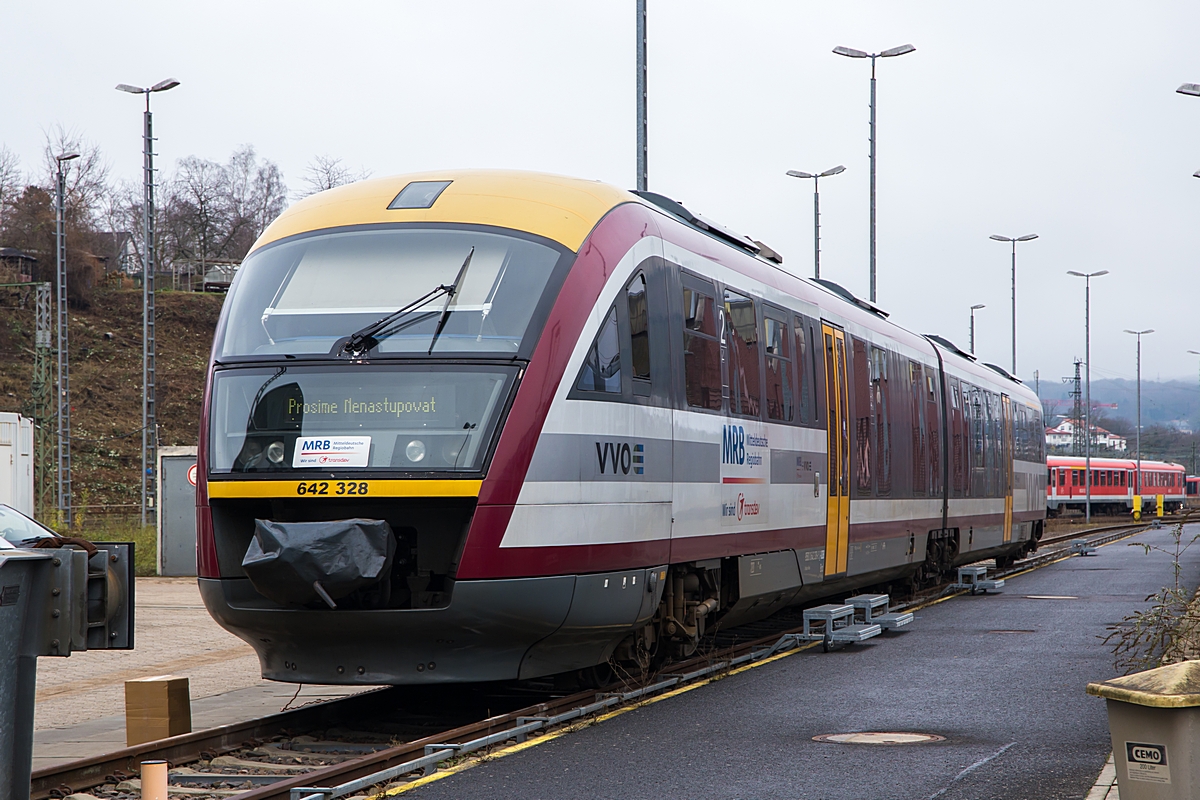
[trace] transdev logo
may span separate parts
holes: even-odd
[[[739,493],[737,499],[736,503],[722,503],[722,517],[735,517],[740,521],[747,517],[755,517],[759,515],[760,511],[759,503],[746,501],[744,493]]]

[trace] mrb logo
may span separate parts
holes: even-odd
[[[640,443],[633,444],[616,442],[595,442],[596,453],[601,474],[628,475],[632,472],[636,475],[644,475],[644,445]]]
[[[745,444],[745,432],[743,426],[737,425],[724,425],[723,430],[722,455],[722,463],[729,464],[744,465],[746,461]]]

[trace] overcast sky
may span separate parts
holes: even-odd
[[[785,177],[788,168],[816,172],[843,163],[848,171],[822,181],[822,275],[865,297],[868,290],[868,62],[832,55],[834,45],[876,51],[911,42],[918,52],[879,62],[878,231],[879,304],[902,326],[967,343],[970,304],[988,304],[977,316],[977,351],[984,360],[1010,365],[1010,250],[987,236],[1040,234],[1018,251],[1018,373],[1057,384],[1083,352],[1084,282],[1065,271],[1111,270],[1092,284],[1093,377],[1134,377],[1134,339],[1122,329],[1156,328],[1143,342],[1144,378],[1196,377],[1198,262],[1195,219],[1200,203],[1200,99],[1174,93],[1180,82],[1200,82],[1192,5],[1184,2],[864,2],[649,0],[649,187],[783,252],[787,269],[809,276],[812,268],[812,182]],[[242,143],[279,164],[294,191],[315,155],[329,155],[376,176],[447,167],[499,167],[550,171],[631,186],[635,183],[634,0],[579,2],[375,2],[35,3],[10,0],[0,12],[5,42],[0,94],[0,141],[35,168],[48,130],[59,124],[102,147],[116,178],[141,179],[140,98],[113,91],[117,82],[147,85],[172,76],[183,85],[153,98],[162,167],[190,154],[222,162]]]

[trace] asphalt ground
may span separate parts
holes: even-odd
[[[957,597],[920,610],[911,628],[827,653],[813,648],[607,719],[603,722],[411,788],[411,798],[680,798],[819,798],[823,800],[956,800],[1084,798],[1111,751],[1104,701],[1085,695],[1085,684],[1117,675],[1110,648],[1101,641],[1109,627],[1145,605],[1146,596],[1173,582],[1172,556],[1126,545],[1133,542],[1169,547],[1169,529],[1106,545],[1092,557],[1074,557],[1008,580],[1001,594]],[[814,735],[858,731],[926,732],[946,737],[943,742],[914,745],[853,745],[816,742]],[[1181,556],[1183,581],[1193,591],[1200,575],[1200,542]],[[1200,525],[1192,525],[1183,537],[1200,534]]]

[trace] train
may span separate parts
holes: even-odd
[[[1134,509],[1136,496],[1141,498],[1141,511],[1155,509],[1161,496],[1165,513],[1183,509],[1188,499],[1185,468],[1180,464],[1151,460],[1091,458],[1091,507],[1094,514],[1130,514]],[[1087,461],[1080,457],[1050,455],[1047,459],[1047,516],[1056,517],[1068,510],[1085,511],[1087,495]],[[1138,476],[1140,462],[1140,483]]]
[[[265,230],[239,270],[223,307],[207,373],[198,455],[197,546],[200,593],[213,619],[256,649],[264,678],[330,684],[409,684],[492,681],[567,675],[601,683],[612,670],[637,670],[695,652],[706,634],[763,619],[783,608],[872,587],[904,592],[942,579],[960,565],[993,557],[1002,566],[1037,548],[1047,513],[1044,427],[1038,397],[1015,377],[935,335],[916,335],[889,320],[887,312],[831,281],[801,278],[783,269],[779,253],[658,193],[628,191],[595,181],[525,172],[462,170],[373,179],[321,192],[291,206]]]

